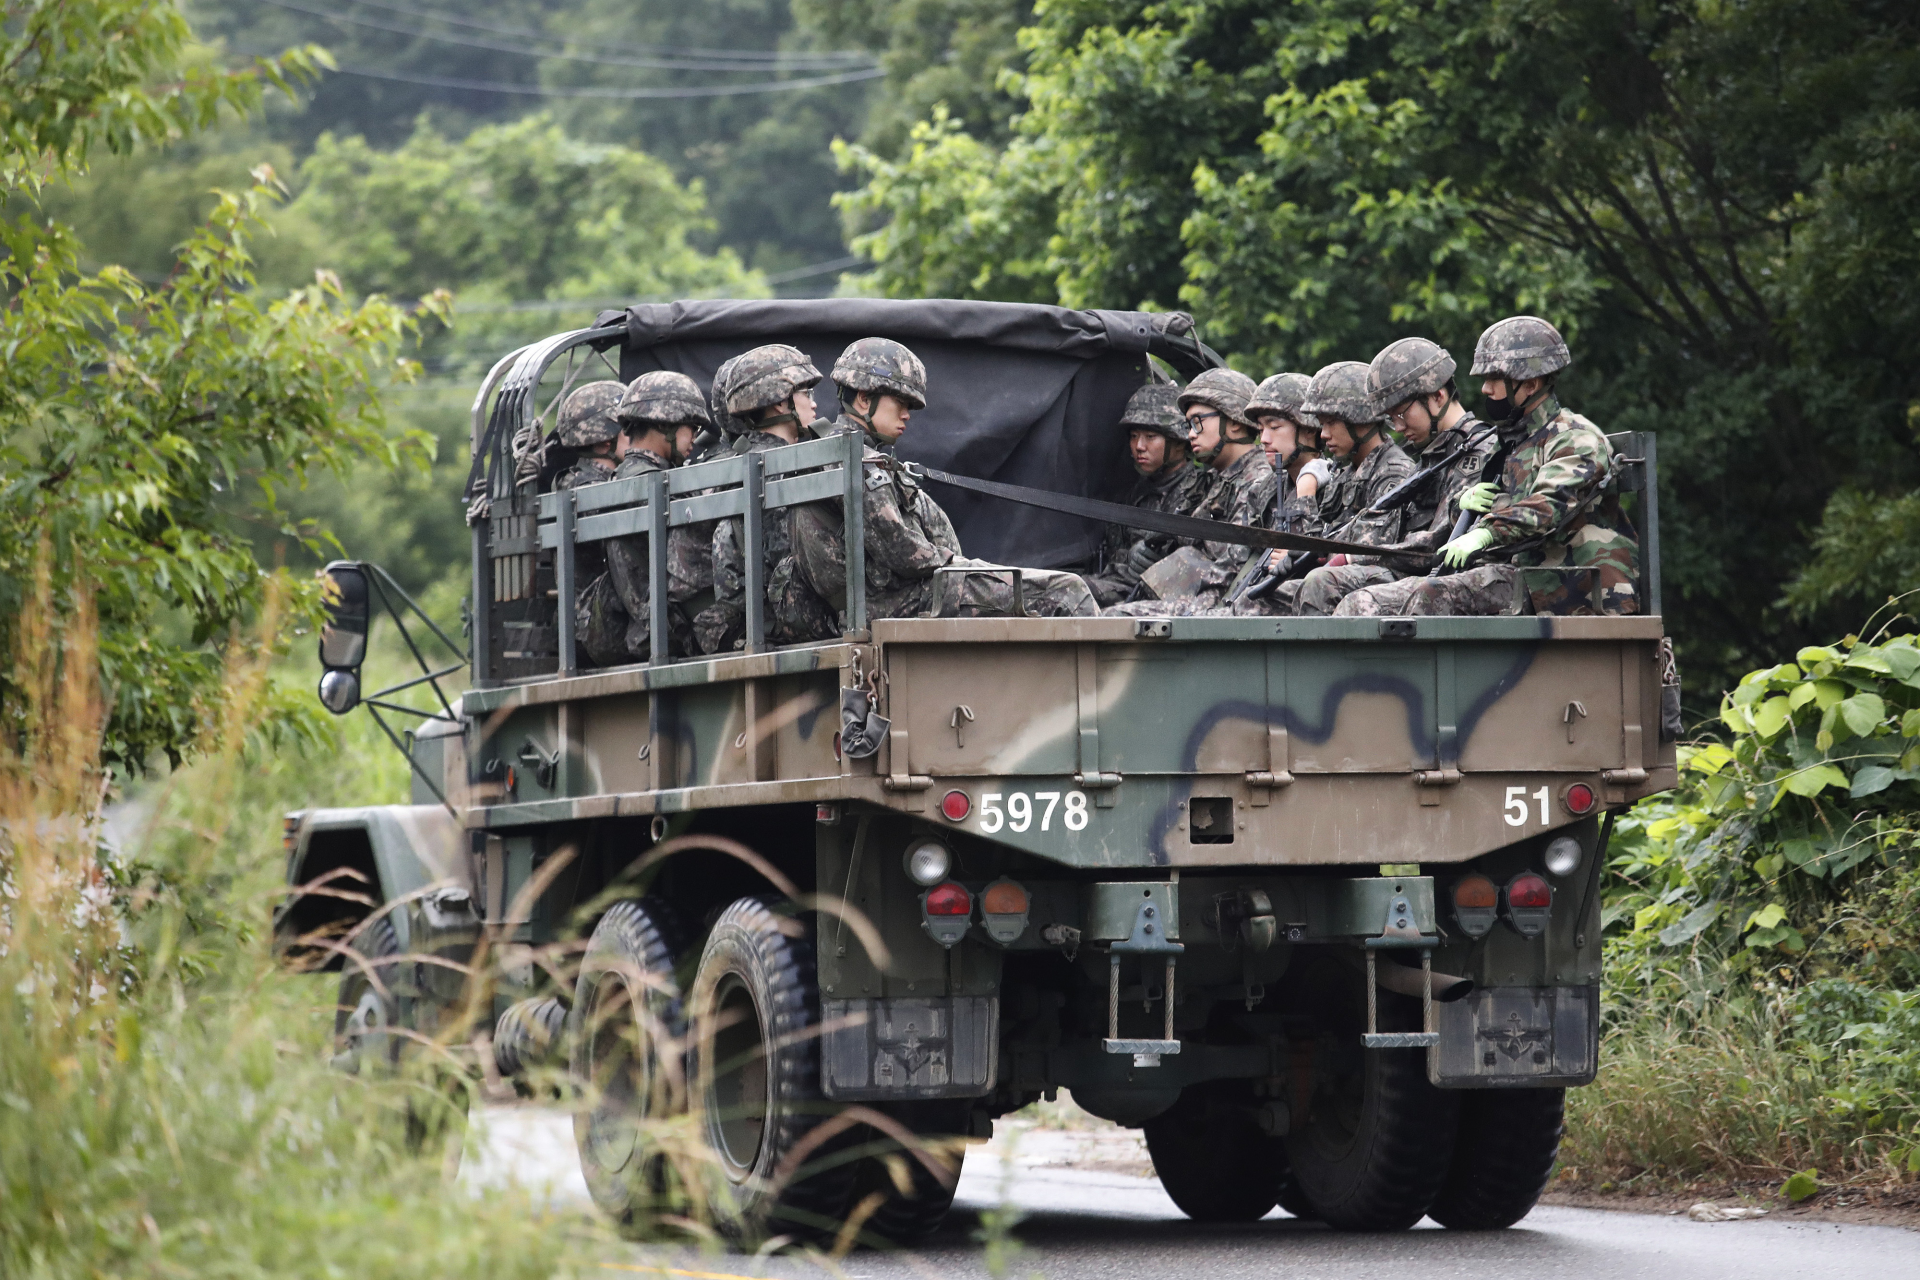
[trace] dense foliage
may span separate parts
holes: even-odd
[[[1775,602],[1798,577],[1797,603],[1855,606],[1905,581],[1878,539],[1913,523],[1897,496],[1920,479],[1920,451],[1907,412],[1920,395],[1920,318],[1911,209],[1920,191],[1913,132],[1920,127],[1920,33],[1909,5],[1812,0],[1701,6],[1609,0],[1504,0],[1491,4],[1307,0],[1278,9],[1232,0],[1117,5],[1048,0],[1022,34],[1029,69],[1011,82],[1028,107],[1005,146],[935,112],[918,127],[906,155],[842,151],[866,184],[841,202],[884,292],[937,291],[1093,306],[1188,307],[1204,320],[1209,338],[1255,374],[1362,357],[1406,332],[1426,332],[1464,353],[1488,320],[1518,310],[1550,315],[1573,336],[1578,364],[1566,384],[1569,401],[1610,428],[1662,431],[1667,612],[1690,670],[1715,685],[1771,653],[1811,639]],[[1806,540],[1833,502],[1817,565]]]

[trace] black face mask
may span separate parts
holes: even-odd
[[[1510,396],[1497,399],[1491,398],[1486,399],[1480,416],[1482,420],[1497,426],[1510,424],[1518,420],[1522,416],[1519,405]]]

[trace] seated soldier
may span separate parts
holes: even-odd
[[[1138,478],[1129,503],[1144,510],[1189,515],[1204,497],[1215,473],[1191,465],[1187,444],[1187,425],[1177,406],[1178,385],[1152,381],[1131,395],[1119,423],[1129,429],[1129,453]],[[1179,547],[1178,538],[1117,524],[1109,525],[1102,548],[1103,571],[1086,579],[1096,601],[1104,607],[1130,598],[1143,572]]]
[[[575,452],[575,460],[554,478],[553,489],[556,493],[612,479],[622,451],[621,432],[614,413],[625,388],[615,380],[600,380],[575,388],[561,404],[554,438],[559,445]],[[587,617],[599,595],[609,590],[603,579],[608,565],[603,543],[579,543],[575,555],[576,600],[560,605],[576,609],[576,623]],[[588,648],[587,655],[591,661],[600,662]]]
[[[1303,409],[1318,417],[1328,449],[1342,465],[1321,497],[1320,521],[1324,535],[1344,541],[1386,546],[1397,542],[1401,532],[1402,510],[1376,510],[1379,500],[1414,474],[1412,459],[1387,435],[1384,416],[1374,402],[1368,383],[1369,366],[1356,361],[1342,361],[1322,369],[1313,378]],[[1340,598],[1359,587],[1394,580],[1396,572],[1368,558],[1355,560],[1339,555],[1300,578],[1291,578],[1274,589],[1266,611],[1318,616],[1330,614]]]
[[[1484,378],[1485,418],[1519,437],[1502,465],[1499,481],[1474,485],[1457,501],[1460,509],[1479,515],[1475,526],[1441,547],[1442,573],[1409,581],[1401,613],[1475,615],[1520,613],[1571,615],[1631,614],[1638,611],[1637,547],[1613,486],[1615,462],[1610,443],[1596,425],[1559,405],[1553,391],[1557,373],[1572,362],[1565,340],[1550,323],[1536,317],[1516,315],[1491,325],[1478,340],[1471,375]],[[1489,551],[1503,559],[1475,566],[1470,562]]]
[[[1407,498],[1401,549],[1429,556],[1447,541],[1463,516],[1458,502],[1468,490],[1480,483],[1502,444],[1492,428],[1471,415],[1459,401],[1454,378],[1456,363],[1447,351],[1427,339],[1408,336],[1384,348],[1371,363],[1369,382],[1377,405],[1386,408],[1388,420],[1401,430],[1421,472],[1437,471]],[[1392,582],[1363,587],[1340,599],[1336,612],[1350,617],[1400,612],[1414,585],[1407,578],[1426,577],[1431,561],[1388,557],[1382,563],[1406,576]]]
[[[1215,472],[1215,484],[1192,514],[1197,517],[1248,526],[1265,526],[1272,517],[1277,501],[1277,480],[1246,410],[1256,389],[1250,377],[1217,367],[1200,373],[1179,396],[1178,404],[1188,423],[1192,456]],[[1142,594],[1156,597],[1108,607],[1103,613],[1112,616],[1150,617],[1204,613],[1221,606],[1229,588],[1249,558],[1252,548],[1241,543],[1207,542],[1182,547],[1141,576]]]
[[[578,631],[590,656],[601,666],[651,658],[650,563],[646,536],[632,535],[604,542],[609,571],[582,600]],[[626,388],[615,415],[622,429],[623,452],[613,478],[623,480],[672,468],[676,438],[687,440],[712,422],[702,392],[690,377],[676,372],[656,371],[639,376]],[[671,529],[668,539],[668,572],[672,650],[685,656],[692,642],[687,603],[711,583],[710,547],[682,527]]]
[[[1273,528],[1283,532],[1314,533],[1318,528],[1318,494],[1331,481],[1332,465],[1324,456],[1317,418],[1300,410],[1311,380],[1302,373],[1280,373],[1263,380],[1247,407],[1247,415],[1260,429],[1261,446],[1275,472],[1278,491]],[[1286,553],[1275,549],[1264,556],[1248,558],[1262,560],[1259,570],[1242,569],[1243,580],[1250,571],[1264,574],[1279,570],[1286,561]]]
[[[811,391],[823,376],[802,351],[784,344],[767,344],[735,357],[716,376],[716,401],[721,405],[720,424],[733,441],[731,453],[738,456],[796,443],[818,416]],[[766,616],[769,643],[789,644],[836,634],[831,613],[813,592],[796,589],[782,563],[792,554],[790,507],[767,510],[762,521],[762,555],[769,607]],[[745,528],[742,516],[720,519],[711,539],[714,603],[694,618],[694,629],[701,652],[714,653],[740,648],[745,644],[746,601]]]
[[[892,448],[905,432],[912,413],[926,406],[927,378],[923,362],[906,346],[885,338],[864,338],[851,344],[836,361],[832,372],[843,410],[833,429],[863,434],[864,547],[867,615],[870,619],[930,616],[938,608],[943,616],[1005,616],[1016,612],[1011,570],[964,557],[950,519],[936,501],[892,459]],[[832,634],[844,632],[848,600],[844,514],[839,503],[826,500],[795,509],[793,529],[794,574],[783,586],[814,591],[841,615]],[[1076,574],[1044,570],[1021,570],[1024,611],[1041,616],[1089,616],[1096,608],[1084,581]]]

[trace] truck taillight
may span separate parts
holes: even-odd
[[[963,886],[951,880],[932,887],[922,895],[923,927],[941,946],[950,948],[962,940],[970,927],[973,903],[972,894]]]
[[[1573,783],[1564,794],[1564,803],[1568,810],[1576,816],[1584,816],[1594,809],[1597,799],[1592,787],[1584,783]]]
[[[1485,936],[1492,928],[1498,916],[1499,890],[1488,877],[1476,873],[1468,875],[1456,883],[1453,890],[1454,915],[1463,932],[1474,938]]]
[[[1505,893],[1508,923],[1523,937],[1534,938],[1544,932],[1549,919],[1552,900],[1552,888],[1543,877],[1529,870],[1516,876],[1507,885]]]
[[[971,812],[971,799],[966,791],[955,789],[946,793],[941,802],[941,812],[947,820],[958,823],[965,820]]]
[[[994,942],[1004,945],[1011,944],[1025,932],[1029,921],[1030,902],[1028,893],[1020,884],[1009,879],[1001,879],[987,886],[981,897],[982,920],[988,935]]]

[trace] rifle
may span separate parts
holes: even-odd
[[[1364,514],[1376,515],[1383,514],[1409,502],[1422,486],[1498,429],[1494,424],[1482,424],[1482,429],[1468,436],[1436,462],[1420,470],[1376,501]]]

